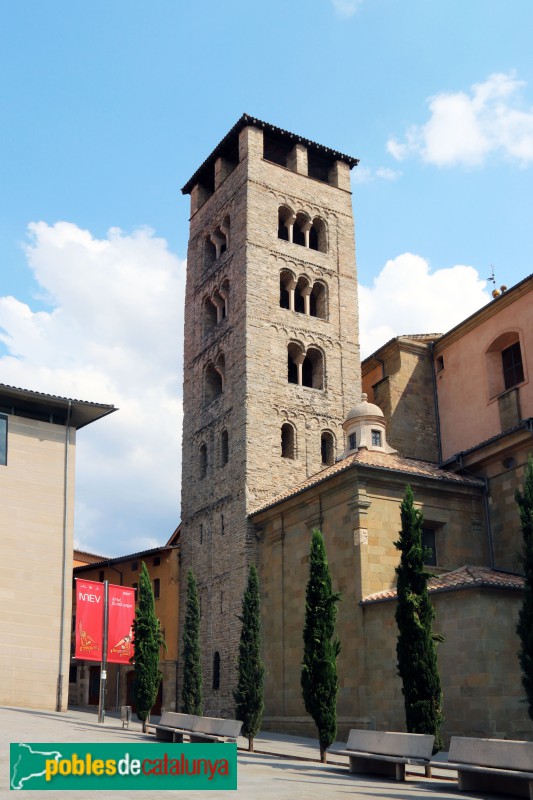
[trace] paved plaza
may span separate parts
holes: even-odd
[[[443,773],[427,780],[421,772],[408,774],[408,780],[403,784],[377,777],[349,775],[346,758],[333,757],[326,766],[318,762],[318,745],[315,740],[263,732],[255,741],[256,753],[248,753],[246,740],[239,739],[238,768],[238,788],[237,792],[203,791],[166,791],[163,796],[212,800],[231,797],[240,800],[293,800],[297,798],[304,800],[378,800],[383,797],[392,800],[453,800],[503,797],[482,793],[459,793],[455,782],[448,777],[454,773]],[[24,709],[0,708],[0,735],[2,739],[0,762],[3,777],[0,789],[0,798],[14,797],[9,792],[9,742],[133,742],[154,741],[143,734],[139,721],[132,721],[128,730],[123,730],[117,715],[107,715],[103,724],[98,724],[95,710],[74,709],[62,714]],[[129,792],[103,790],[98,792],[99,800],[112,797],[133,795],[133,800],[153,799],[154,792],[144,790]],[[83,800],[94,792],[78,791],[60,791],[59,796],[65,799]],[[52,797],[54,792],[25,791],[27,797]]]

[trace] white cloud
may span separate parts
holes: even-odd
[[[405,253],[387,262],[370,287],[359,285],[360,333],[362,357],[366,357],[396,335],[445,332],[492,299],[485,283],[472,266],[458,265],[431,272],[429,264],[423,257],[409,253]]]
[[[0,338],[8,353],[0,358],[1,381],[5,383],[74,398],[113,404],[120,410],[77,433],[76,477],[77,487],[75,533],[79,547],[108,555],[132,552],[160,544],[168,538],[179,519],[183,307],[185,266],[150,229],[140,229],[129,235],[112,228],[105,239],[98,239],[71,223],[59,222],[52,226],[40,221],[29,226],[30,242],[26,249],[28,262],[50,311],[36,311],[12,297],[0,297]]]
[[[489,155],[499,154],[525,167],[533,163],[533,107],[525,107],[521,93],[526,83],[517,79],[513,73],[498,73],[490,75],[484,83],[474,84],[469,92],[441,93],[429,98],[430,119],[423,125],[412,125],[407,129],[404,141],[390,139],[387,143],[387,150],[396,160],[402,160],[410,156],[419,156],[426,162],[440,167],[453,165],[476,166],[484,164]]]
[[[141,229],[129,235],[113,228],[102,240],[68,222],[48,225],[42,222],[30,225],[27,258],[41,294],[46,297],[51,310],[36,311],[13,297],[0,297],[0,339],[8,352],[0,358],[1,382],[55,394],[117,405],[119,411],[81,430],[77,435],[76,478],[76,539],[79,547],[106,555],[120,555],[164,543],[179,520],[182,355],[185,266],[151,230]],[[445,331],[491,299],[473,267],[457,266],[432,272],[424,258],[407,253],[387,262],[371,287],[359,286],[362,352],[365,356],[397,334]]]
[[[332,0],[333,5],[337,13],[341,16],[348,17],[353,16],[357,10],[362,4],[365,0]]]
[[[368,167],[361,167],[359,166],[351,172],[352,184],[357,185],[371,183],[377,179],[391,181],[395,180],[401,176],[401,172],[387,167],[380,167],[374,170]]]

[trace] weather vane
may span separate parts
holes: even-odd
[[[491,275],[485,280],[491,281],[494,287],[491,294],[494,299],[498,297],[507,290],[507,286],[503,285],[498,289],[496,287],[495,272],[495,268],[491,263]]]

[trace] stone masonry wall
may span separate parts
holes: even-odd
[[[188,257],[185,320],[183,461],[181,554],[182,558],[180,631],[183,627],[188,568],[192,569],[198,581],[201,609],[201,641],[204,684],[204,714],[232,716],[241,603],[250,562],[257,559],[257,538],[246,518],[249,511],[266,497],[322,468],[320,443],[322,430],[332,432],[338,454],[344,449],[342,422],[347,411],[360,395],[360,372],[357,333],[354,235],[350,193],[263,160],[263,132],[250,126],[240,132],[238,165],[230,173],[219,170],[218,187],[210,197],[194,191]],[[320,319],[280,308],[280,271],[285,267],[327,285],[328,319]],[[278,207],[285,203],[326,221],[329,252],[323,253],[278,239]],[[325,360],[325,385],[322,391],[287,383],[287,348],[290,340],[321,349]],[[229,219],[230,232],[228,249],[206,266],[204,237]],[[205,301],[222,286],[230,287],[227,317],[214,325],[206,325]],[[223,392],[210,403],[205,403],[204,376],[209,365],[220,368],[223,378]],[[296,459],[281,458],[281,425],[288,420],[296,426]],[[220,654],[220,689],[213,689],[213,654]],[[222,433],[228,435],[228,461],[222,464]],[[204,201],[198,209],[194,204],[200,195]]]

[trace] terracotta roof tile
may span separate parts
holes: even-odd
[[[322,470],[298,484],[292,486],[284,492],[276,495],[262,504],[249,515],[252,516],[289,498],[297,495],[309,488],[321,483],[331,477],[357,465],[390,472],[398,472],[410,475],[429,478],[435,480],[470,486],[480,487],[484,485],[482,480],[462,476],[450,471],[444,470],[434,463],[410,459],[394,454],[387,454],[377,451],[362,449],[353,454]]]
[[[428,588],[431,594],[468,588],[496,588],[521,590],[524,586],[524,577],[511,573],[499,572],[483,566],[463,566],[455,570],[435,576],[428,581]],[[364,597],[361,604],[368,604],[396,598],[396,589],[389,589]]]

